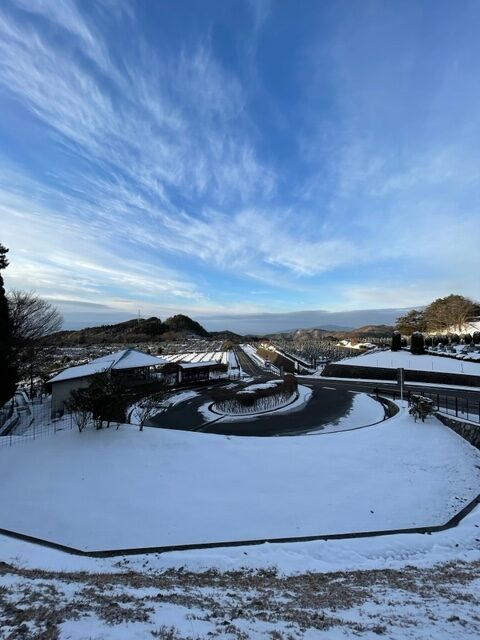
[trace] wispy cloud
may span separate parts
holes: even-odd
[[[327,10],[309,3],[298,16],[287,3],[240,3],[238,20],[207,7],[203,26],[174,24],[189,37],[172,35],[159,17],[161,8],[104,0],[81,3],[71,0],[7,0],[0,9],[0,104],[6,103],[0,132],[0,196],[3,241],[9,241],[16,264],[9,277],[16,286],[38,286],[45,295],[97,304],[104,297],[123,308],[145,302],[208,310],[311,306],[399,306],[429,302],[430,295],[458,291],[474,296],[480,263],[472,229],[478,224],[479,98],[474,60],[480,51],[467,27],[469,9],[451,18],[466,29],[463,41],[443,32],[442,10],[434,11],[429,28],[430,43],[414,31],[423,25],[422,7],[410,4],[404,15],[392,7],[360,10],[355,18],[339,6]],[[28,131],[17,151],[8,122],[25,124]],[[249,293],[258,284],[267,291],[260,305]],[[289,45],[280,45],[275,38],[279,27]],[[227,25],[234,44],[220,30]]]

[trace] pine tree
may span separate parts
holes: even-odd
[[[6,401],[13,397],[18,379],[17,371],[13,360],[12,351],[12,325],[9,313],[9,307],[4,287],[3,277],[0,272],[0,408],[4,405]],[[8,249],[0,244],[0,271],[4,269],[9,265],[6,256]]]

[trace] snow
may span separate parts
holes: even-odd
[[[132,349],[126,349],[96,359],[86,364],[68,368],[55,376],[49,380],[49,383],[89,376],[112,369],[124,369],[144,367],[157,366],[164,364],[164,360],[160,358]]]
[[[168,407],[171,407],[186,401],[190,400],[198,396],[200,392],[193,390],[185,390],[169,395],[165,402]]]
[[[301,410],[310,399],[312,395],[312,389],[307,386],[299,385],[297,389],[297,397],[294,401],[289,400],[286,404],[271,410],[262,411],[257,414],[238,415],[224,415],[221,419],[222,422],[230,422],[240,420],[251,420],[254,415],[274,414],[283,413],[288,413]],[[209,421],[215,420],[219,422],[219,414],[210,410],[211,403],[210,401],[199,407],[198,411]]]
[[[362,393],[357,393],[354,397],[351,409],[348,414],[340,418],[336,421],[324,426],[321,431],[322,434],[362,428],[371,424],[375,424],[383,420],[385,413],[382,405],[378,402],[367,395]],[[359,415],[364,416],[365,423],[359,422]],[[318,429],[311,432],[318,433]],[[367,418],[369,422],[366,422]]]
[[[113,429],[61,432],[47,438],[0,450],[0,527],[86,550],[114,549],[328,534],[443,524],[477,494],[480,477],[480,453],[434,418],[424,424],[413,422],[404,409],[395,418],[372,427],[346,432],[305,437],[245,438],[147,428],[142,432],[129,426]]]
[[[378,351],[351,358],[347,358],[337,362],[338,365],[349,365],[386,368],[402,368],[423,371],[429,371],[460,374],[476,375],[480,376],[480,363],[461,361],[443,356],[436,356],[427,354],[421,355],[413,355],[409,352],[403,350],[395,352],[387,350],[388,351]]]
[[[241,344],[240,346],[245,353],[249,357],[255,362],[262,367],[265,368],[265,363],[266,363],[265,359],[264,359],[257,354],[255,347],[249,344]]]
[[[253,393],[257,390],[262,389],[266,389],[276,387],[283,382],[280,380],[271,380],[273,381],[268,381],[263,383],[259,383],[250,385],[241,391],[241,393]]]
[[[215,360],[206,361],[202,360],[196,360],[198,361],[186,362],[178,362],[179,366],[183,369],[188,369],[201,367],[214,366],[218,364],[219,363]]]

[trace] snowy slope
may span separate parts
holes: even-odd
[[[480,453],[433,418],[428,424],[415,424],[403,413],[391,420],[359,431],[303,437],[265,438],[244,438],[146,428],[142,433],[130,426],[110,430],[59,433],[46,439],[0,450],[0,527],[10,529],[84,549],[140,547],[349,532],[439,524],[446,521],[477,493],[480,482]]]
[[[462,374],[476,375],[480,375],[480,362],[469,362],[447,357],[426,354],[422,355],[413,355],[407,351],[401,351],[395,352],[388,350],[384,351],[377,351],[352,358],[347,358],[337,362],[336,364],[388,368],[402,368],[423,371],[429,371]]]

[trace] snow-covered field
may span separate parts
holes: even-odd
[[[477,494],[480,481],[480,453],[434,419],[425,424],[414,424],[404,411],[391,420],[363,430],[307,437],[244,438],[146,428],[144,433],[129,425],[114,429],[62,432],[48,438],[0,450],[0,527],[58,542],[84,550],[113,549],[339,533],[443,524]]]
[[[402,368],[420,371],[427,371],[474,375],[480,375],[480,363],[463,361],[448,357],[431,355],[427,354],[421,355],[413,355],[407,351],[400,351],[394,352],[388,350],[384,351],[375,351],[371,353],[367,353],[353,358],[347,358],[337,362],[336,364],[388,368]]]

